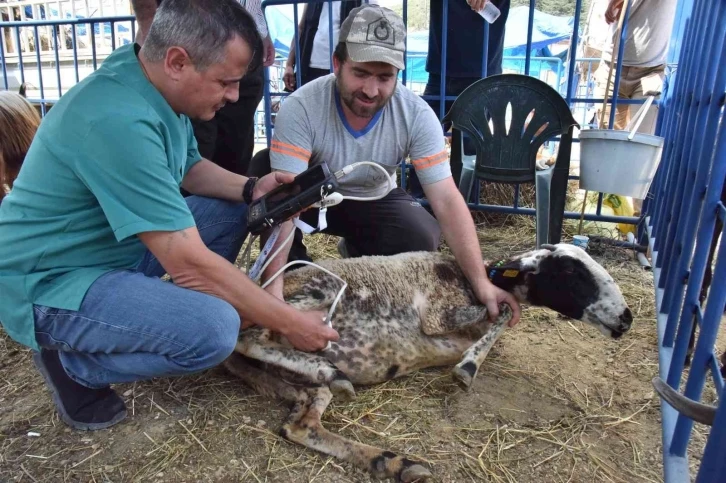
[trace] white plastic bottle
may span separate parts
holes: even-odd
[[[499,17],[501,13],[499,9],[490,1],[487,1],[484,6],[483,9],[477,12],[484,18],[484,20],[491,24],[495,22]],[[467,4],[469,1],[467,0]]]

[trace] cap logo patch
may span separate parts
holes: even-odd
[[[389,22],[386,19],[382,18],[370,23],[369,22],[366,41],[372,41],[395,45],[395,35]]]

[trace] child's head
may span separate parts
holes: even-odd
[[[5,195],[5,186],[11,188],[19,172],[31,143],[41,120],[37,112],[29,102],[22,96],[13,92],[5,91],[0,91],[0,201]]]

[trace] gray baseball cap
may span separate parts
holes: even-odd
[[[392,65],[401,70],[405,68],[404,60],[406,29],[402,19],[390,9],[375,5],[365,4],[360,7],[353,9],[341,25],[339,36],[339,42],[346,42],[349,57],[355,62],[384,62]]]

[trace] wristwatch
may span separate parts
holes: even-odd
[[[250,177],[244,186],[242,196],[244,202],[248,205],[252,203],[253,199],[252,200],[253,192],[254,188],[258,179],[257,177]]]

